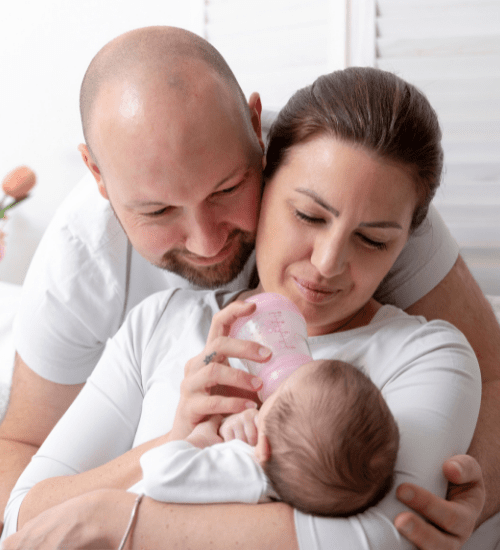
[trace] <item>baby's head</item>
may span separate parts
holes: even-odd
[[[379,390],[368,377],[351,365],[340,361],[323,360],[309,362],[295,371],[263,404],[258,416],[259,439],[255,453],[273,487],[283,501],[306,513],[325,516],[347,516],[359,513],[379,502],[391,490],[399,442],[399,432],[394,419]]]

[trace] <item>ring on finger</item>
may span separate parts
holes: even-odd
[[[208,365],[214,358],[217,354],[217,352],[212,352],[212,353],[206,356],[203,361],[206,364],[204,365]]]

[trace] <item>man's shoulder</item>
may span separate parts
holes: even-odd
[[[95,180],[90,173],[83,177],[68,195],[58,209],[47,230],[48,234],[57,234],[64,240],[78,242],[92,253],[101,251],[117,240],[124,240],[126,237],[112,210],[110,203],[99,194]]]

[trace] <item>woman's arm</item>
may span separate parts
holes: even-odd
[[[71,499],[89,492],[104,488],[110,488],[126,490],[142,478],[142,470],[139,460],[143,453],[170,440],[167,435],[143,444],[104,464],[91,470],[77,474],[48,478],[36,484],[25,496],[19,510],[17,528],[21,529],[29,521],[48,509]]]
[[[176,505],[163,503],[144,497],[138,511],[137,518],[127,543],[125,550],[157,550],[161,548],[188,548],[192,550],[206,550],[210,548],[252,550],[298,550],[293,519],[293,510],[285,504],[279,503],[251,505],[242,504]],[[85,494],[54,507],[36,517],[21,530],[4,541],[2,550],[25,550],[30,547],[39,550],[53,550],[57,548],[69,548],[76,550],[95,548],[117,548],[125,531],[136,495],[118,490],[106,489]]]

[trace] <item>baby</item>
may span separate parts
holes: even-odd
[[[394,419],[379,390],[368,377],[352,365],[336,360],[320,360],[306,363],[291,374],[263,404],[258,412],[251,409],[225,419],[220,427],[222,417],[216,417],[199,425],[185,441],[174,441],[146,452],[141,458],[144,479],[129,490],[166,502],[262,502],[280,500],[303,512],[314,515],[343,517],[359,513],[379,502],[391,489],[399,441],[399,433]],[[256,439],[258,443],[253,448],[249,443]]]

